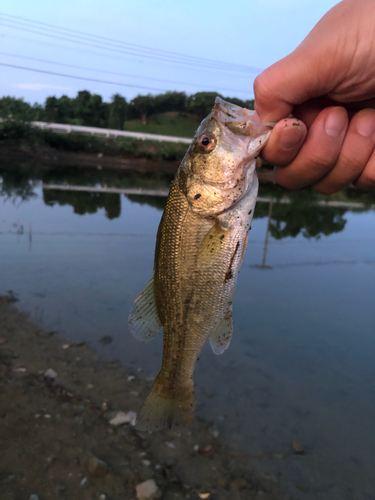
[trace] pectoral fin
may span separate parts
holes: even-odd
[[[148,342],[155,336],[162,327],[158,314],[154,291],[154,280],[152,278],[147,285],[134,302],[128,319],[130,331],[134,338],[141,342]]]
[[[214,353],[218,355],[223,353],[228,347],[230,343],[233,333],[233,327],[232,308],[230,307],[218,327],[216,331],[209,337],[209,341],[211,346]]]

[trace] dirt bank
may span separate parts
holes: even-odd
[[[167,174],[172,175],[176,174],[180,161],[175,161],[155,160],[144,158],[126,158],[118,156],[108,156],[101,154],[92,154],[61,151],[51,148],[46,147],[36,148],[21,148],[19,149],[9,148],[3,145],[0,148],[0,162],[1,166],[17,164],[19,166],[45,168],[68,167],[87,168],[104,169],[102,168],[114,169],[131,172]],[[273,170],[269,167],[256,169],[261,182],[273,182],[274,178]],[[257,167],[263,166],[260,157],[257,161]]]
[[[118,169],[126,171],[149,173],[175,174],[180,162],[172,161],[160,161],[143,158],[128,158],[109,156],[98,154],[77,153],[73,152],[61,151],[51,148],[46,147],[33,149],[34,148],[23,148],[17,149],[0,146],[0,164],[13,164],[38,167],[43,168],[68,167],[87,168],[105,168]]]
[[[10,303],[14,299],[10,296],[0,298],[0,499],[7,500],[35,499],[126,500],[136,499],[136,485],[152,478],[160,490],[163,499],[208,498],[212,500],[240,499],[253,500],[281,500],[283,496],[276,478],[260,477],[253,470],[255,458],[232,450],[223,443],[210,422],[196,419],[189,432],[168,431],[152,434],[138,433],[130,423],[115,427],[108,422],[119,412],[138,411],[152,383],[141,378],[139,373],[129,373],[116,362],[101,359],[85,345],[60,338],[57,332],[46,331],[31,322]]]

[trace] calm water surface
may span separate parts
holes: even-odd
[[[362,208],[355,206],[324,207],[316,205],[316,195],[305,191],[287,194],[293,203],[263,202],[258,204],[234,301],[234,335],[229,349],[221,356],[215,356],[206,345],[196,369],[197,414],[212,420],[222,439],[259,457],[256,463],[259,470],[280,480],[290,492],[291,499],[375,499],[375,212],[371,207],[375,199],[351,191],[341,197],[344,202],[366,203]],[[0,171],[3,181],[0,185],[0,294],[13,289],[20,298],[19,306],[46,327],[75,339],[86,340],[96,349],[149,377],[157,375],[161,362],[162,335],[146,345],[137,343],[128,333],[127,316],[134,299],[151,277],[155,237],[165,198],[133,195],[42,189],[40,182],[113,187],[131,189],[138,187],[160,191],[167,189],[170,179],[103,173],[16,173]],[[306,444],[306,455],[295,456],[290,445],[294,438]],[[277,198],[285,194],[280,188],[262,187],[261,196]],[[99,340],[109,335],[113,341],[105,345]],[[296,484],[309,489],[302,492]]]

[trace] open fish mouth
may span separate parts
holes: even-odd
[[[219,97],[215,97],[214,114],[216,118],[221,124],[226,126],[230,131],[236,135],[251,136],[258,134],[261,128],[263,130],[267,127],[272,128],[277,122],[269,122],[260,124],[253,119],[254,111],[236,105],[223,100]]]

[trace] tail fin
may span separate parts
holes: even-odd
[[[194,406],[194,385],[191,379],[185,384],[172,392],[167,384],[163,383],[160,373],[155,381],[150,393],[143,405],[138,415],[136,425],[137,430],[150,432],[167,428],[189,427],[192,423]]]

